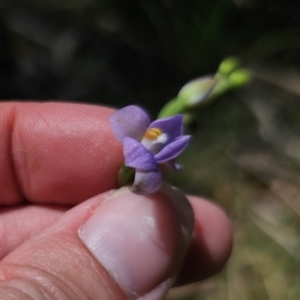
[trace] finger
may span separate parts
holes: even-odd
[[[188,196],[189,200],[193,208],[195,216],[195,220],[193,237],[187,254],[186,259],[177,282],[178,285],[194,282],[207,278],[219,272],[223,267],[229,258],[232,248],[233,237],[231,224],[229,219],[222,209],[209,201],[193,196]]]
[[[213,275],[220,271],[226,262],[230,254],[232,246],[232,232],[231,225],[226,215],[220,208],[208,201],[195,197],[188,197],[193,206],[195,217],[195,224],[193,238],[179,277],[177,281],[178,285],[195,282]],[[0,210],[0,260],[11,251],[28,239],[43,229],[49,227],[68,207],[23,206],[16,208],[8,208]]]
[[[116,187],[116,177],[117,171],[121,164],[122,158],[121,145],[113,136],[108,123],[108,119],[113,110],[97,106],[57,103],[0,103],[0,186],[1,204],[12,204],[19,203],[25,199],[29,201],[41,203],[57,203],[74,204],[82,201],[92,196]]]
[[[185,197],[177,191],[167,186],[163,192],[167,195],[157,194],[146,196],[132,194],[126,187],[114,193],[103,194],[82,203],[62,215],[55,225],[23,244],[13,252],[4,258],[0,265],[0,299],[8,300],[8,291],[10,298],[25,299],[25,295],[31,299],[109,299],[135,299],[139,297],[144,300],[160,299],[170,286],[173,276],[178,271],[191,236],[193,225],[193,215],[191,207]]]
[[[2,259],[9,253],[20,245],[25,241],[33,236],[45,228],[49,227],[56,220],[68,209],[64,206],[36,206],[30,205],[26,206],[22,206],[16,206],[4,208],[0,209],[0,260]]]

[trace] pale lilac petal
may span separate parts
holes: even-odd
[[[159,189],[162,183],[162,178],[161,174],[159,170],[147,172],[146,171],[136,170],[135,178],[133,186],[131,187],[131,191],[137,194],[146,195],[154,193]]]
[[[185,135],[187,136],[182,136],[177,138],[176,140],[169,144],[165,147],[158,153],[154,156],[155,160],[158,162],[165,162],[173,159],[177,157],[186,147],[187,146],[190,139],[190,136],[189,136]]]
[[[144,134],[150,123],[148,115],[140,108],[136,106],[127,106],[115,112],[111,115],[109,119],[112,130],[117,139],[121,142],[123,141],[124,137],[130,137],[135,139],[139,141],[141,140]]]
[[[130,167],[147,171],[153,171],[157,170],[157,164],[152,153],[148,150],[139,142],[129,137],[125,137],[123,141],[123,151],[125,159],[125,165]]]
[[[155,121],[150,124],[149,128],[158,128],[168,135],[168,143],[172,142],[174,139],[182,135],[183,131],[183,116],[179,114],[168,118],[160,119],[159,119]]]

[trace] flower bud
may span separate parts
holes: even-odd
[[[190,82],[183,86],[178,95],[178,99],[184,103],[185,103],[186,108],[191,108],[196,106],[205,101],[213,89],[217,82],[217,80],[212,76],[208,76],[206,77],[202,77],[198,79],[196,79]]]
[[[218,72],[217,73],[223,76],[229,76],[232,72],[238,68],[240,64],[239,60],[233,57],[229,57],[225,59],[224,59],[219,66]]]
[[[241,87],[249,83],[251,79],[251,73],[247,70],[243,69],[239,69],[235,71],[228,77],[228,81],[229,81],[231,86],[236,88]]]

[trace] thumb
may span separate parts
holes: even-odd
[[[192,209],[184,195],[164,183],[161,193],[148,196],[142,196],[133,194],[126,188],[100,195],[84,202],[65,213],[53,227],[49,228],[22,245],[3,259],[0,265],[0,299],[4,300],[11,299],[70,299],[74,300],[79,299],[134,299],[153,300],[161,299],[170,287],[181,263],[191,237],[193,226],[193,214]]]

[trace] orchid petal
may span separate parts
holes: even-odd
[[[131,191],[137,194],[144,195],[155,193],[160,187],[162,183],[162,178],[161,174],[159,170],[148,172],[143,171],[139,170],[136,170],[136,173],[134,183],[132,187],[131,186]]]
[[[148,129],[153,128],[158,128],[168,135],[168,143],[173,141],[176,138],[182,135],[183,131],[183,116],[179,114],[168,118],[160,119],[159,119],[151,123]]]
[[[115,112],[111,115],[109,119],[112,130],[117,139],[122,142],[125,137],[130,137],[135,139],[139,141],[141,140],[146,130],[150,123],[148,115],[140,108],[136,106],[128,106]]]
[[[125,165],[133,168],[140,169],[146,171],[153,171],[157,170],[157,164],[152,153],[148,150],[139,142],[134,139],[129,137],[125,137],[123,141],[123,151],[125,159]]]
[[[161,162],[165,162],[173,159],[179,155],[186,147],[190,139],[190,136],[186,136],[188,135],[179,137],[174,141],[166,146],[158,153],[154,156],[155,160],[159,163]]]

